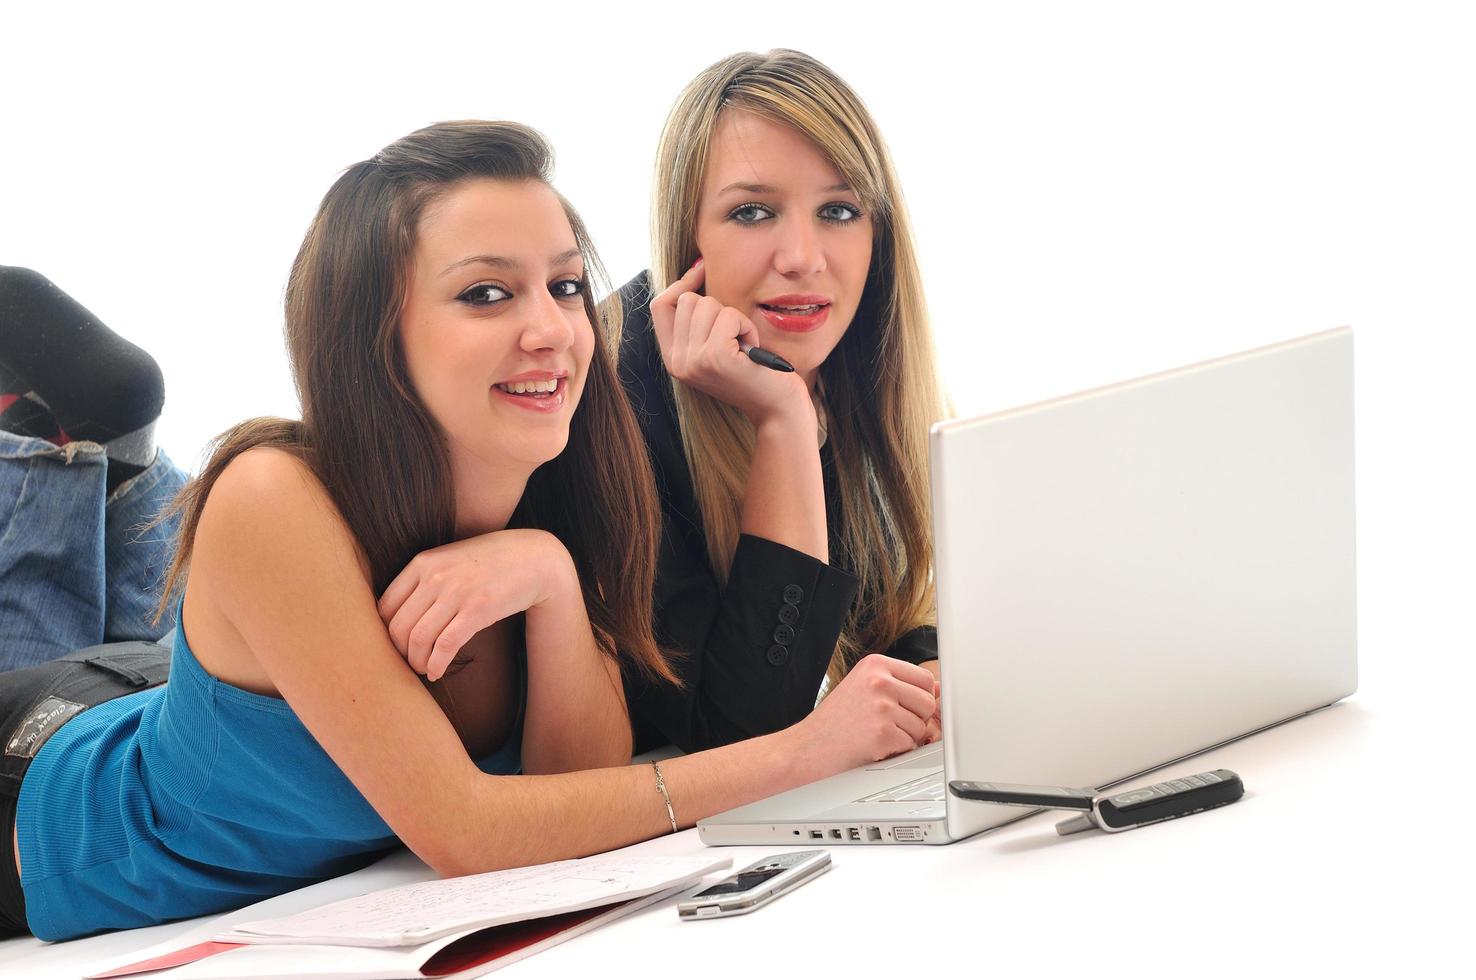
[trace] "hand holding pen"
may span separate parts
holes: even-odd
[[[740,349],[755,363],[772,370],[791,373],[795,370],[790,363],[778,355],[765,349],[754,346],[743,347],[740,344]]]
[[[658,345],[670,376],[742,410],[756,424],[763,418],[782,412],[815,412],[804,382],[783,358],[759,346],[759,329],[740,311],[700,292],[705,283],[706,269],[700,258],[689,271],[651,301],[650,307]],[[761,365],[767,370],[754,372],[751,364]]]

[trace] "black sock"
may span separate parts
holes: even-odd
[[[103,443],[109,458],[108,491],[145,469],[154,459],[153,428],[164,403],[163,377],[155,361],[143,350],[114,333],[86,309],[40,274],[24,268],[0,266],[0,361],[21,384],[12,383],[12,394],[34,393],[55,418],[58,442],[85,440]],[[12,411],[21,403],[17,399],[9,406]]]

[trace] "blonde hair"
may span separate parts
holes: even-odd
[[[886,649],[910,629],[935,622],[927,450],[927,428],[947,412],[936,374],[932,341],[908,217],[891,159],[869,112],[850,88],[826,66],[801,52],[779,48],[766,54],[739,53],[710,66],[685,87],[668,118],[658,147],[652,221],[652,290],[659,293],[691,266],[697,257],[695,234],[698,205],[713,134],[725,109],[746,110],[797,130],[816,144],[858,196],[873,221],[873,249],[866,284],[854,321],[819,370],[840,492],[840,508],[828,517],[836,529],[844,560],[859,580],[858,599],[844,624],[828,672],[831,689],[863,654]],[[754,446],[754,429],[740,410],[673,380],[678,418],[712,563],[720,581],[726,581],[739,536],[742,502]]]

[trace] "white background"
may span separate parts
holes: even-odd
[[[584,214],[617,284],[645,267],[651,163],[659,128],[676,93],[699,69],[735,50],[797,46],[832,65],[867,100],[893,150],[915,224],[946,382],[962,412],[1002,408],[1346,323],[1356,328],[1362,705],[1400,720],[1371,731],[1380,748],[1356,793],[1374,793],[1393,821],[1418,811],[1455,836],[1469,819],[1470,789],[1442,788],[1432,804],[1397,805],[1393,790],[1404,773],[1469,780],[1464,714],[1472,673],[1473,502],[1471,356],[1476,304],[1476,38],[1466,5],[1246,3],[797,4],[746,1],[732,4],[429,3],[322,5],[6,9],[0,30],[0,263],[36,267],[161,361],[170,387],[160,442],[189,467],[212,435],[247,416],[296,412],[279,334],[285,273],[316,204],[339,170],[416,127],[452,117],[512,118],[541,128],[558,150],[557,184]],[[1454,870],[1473,870],[1464,847]]]

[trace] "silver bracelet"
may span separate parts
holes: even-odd
[[[679,831],[678,825],[667,788],[658,762],[653,759],[651,763],[655,772],[657,790],[663,798],[673,834]]]

